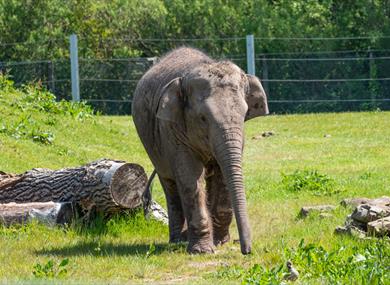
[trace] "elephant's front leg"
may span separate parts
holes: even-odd
[[[188,231],[188,240],[189,242],[187,250],[191,253],[209,253],[214,252],[212,229],[212,224],[208,212],[206,201],[206,195],[204,187],[204,168],[202,163],[191,153],[185,150],[181,151],[179,150],[177,153],[175,165],[176,181],[181,198],[183,208],[187,223]]]
[[[207,167],[206,176],[208,200],[208,206],[212,220],[213,224],[213,235],[214,245],[222,245],[230,240],[229,227],[232,221],[233,212],[232,205],[229,193],[224,183],[223,177],[220,168],[218,164],[214,161],[209,163]]]

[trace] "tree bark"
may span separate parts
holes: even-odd
[[[75,213],[72,203],[66,202],[67,203],[44,202],[37,202],[35,203],[26,203],[20,204],[14,203],[0,204],[0,224],[7,226],[14,224],[23,224],[35,219],[43,223],[50,225],[70,223],[74,217]]]
[[[146,188],[147,182],[147,176],[144,170],[140,165],[118,161],[105,159],[101,159],[80,167],[74,168],[67,168],[53,171],[53,170],[37,168],[19,175],[6,174],[0,171],[0,203],[9,203],[13,202],[20,203],[43,202],[69,202],[81,209],[83,213],[90,213],[94,211],[101,213],[105,216],[109,216],[123,210],[136,208],[142,205],[142,196]]]

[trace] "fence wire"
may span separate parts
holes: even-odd
[[[257,52],[255,60],[256,74],[261,80],[268,95],[271,112],[278,113],[307,112],[332,112],[381,109],[390,111],[390,49],[355,50],[348,49],[328,51],[324,50],[305,51]],[[113,51],[115,44],[119,47],[128,41],[147,43],[151,53],[149,57],[127,58],[123,57],[89,58],[84,53],[83,38],[80,39],[80,53],[79,66],[81,99],[87,101],[98,110],[108,114],[130,114],[132,98],[137,82],[142,76],[156,61],[158,56],[173,48],[184,45],[190,45],[209,52],[214,58],[231,60],[246,71],[245,37],[222,39],[167,39],[161,46],[162,39],[116,39],[106,40],[102,47],[107,43]],[[59,100],[71,100],[70,63],[68,58],[53,60],[18,61],[0,62],[0,71],[9,73],[18,86],[33,81],[38,81],[55,94]],[[317,41],[321,40],[332,41],[334,38],[257,38],[256,50],[261,50],[264,40],[270,41],[275,40]],[[368,40],[370,37],[355,37],[353,38],[339,38],[336,40]],[[28,47],[30,43],[24,43]]]

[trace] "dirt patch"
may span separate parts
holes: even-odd
[[[258,135],[252,137],[253,140],[256,140],[265,138],[270,137],[275,135],[275,132],[273,131],[264,131],[264,132]]]

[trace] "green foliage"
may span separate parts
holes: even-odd
[[[38,83],[34,83],[26,85],[21,88],[15,88],[12,80],[6,75],[0,74],[0,102],[2,102],[2,108],[4,113],[11,113],[6,117],[0,117],[0,132],[9,136],[17,140],[22,139],[29,139],[38,143],[49,145],[54,143],[55,135],[47,126],[55,126],[58,122],[57,117],[61,115],[63,120],[74,119],[82,121],[93,118],[94,113],[92,108],[84,102],[73,102],[63,101],[57,102],[55,96]],[[43,113],[46,118],[41,118]]]
[[[336,188],[335,181],[327,175],[319,173],[317,170],[297,170],[290,174],[286,174],[282,173],[282,182],[283,188],[289,191],[294,192],[307,191],[311,192],[316,195],[329,195],[340,192],[340,190]]]
[[[285,269],[283,265],[273,267],[269,269],[259,264],[256,264],[248,269],[246,269],[240,266],[225,266],[219,269],[215,274],[217,278],[225,280],[241,280],[241,284],[246,285],[251,285],[280,284],[283,277],[283,269]]]
[[[294,267],[299,271],[299,281],[305,284],[315,280],[322,284],[349,284],[351,280],[354,280],[354,284],[385,284],[390,277],[390,271],[388,270],[390,265],[390,239],[381,239],[365,242],[362,247],[354,246],[350,247],[346,246],[340,246],[333,250],[327,250],[321,245],[312,243],[306,244],[303,239],[296,248],[285,248],[282,258],[284,260],[291,260]],[[259,264],[255,264],[248,269],[239,266],[226,266],[219,268],[214,277],[224,280],[241,280],[243,285],[251,285],[282,284],[285,277],[288,273],[287,267],[283,264],[277,265],[271,268],[267,268]]]
[[[362,0],[353,1],[257,0],[228,1],[218,0],[143,0],[83,1],[42,0],[37,3],[33,1],[1,0],[0,5],[0,43],[12,43],[0,49],[0,62],[49,59],[55,61],[19,66],[12,65],[9,71],[19,83],[41,79],[44,83],[54,79],[49,75],[52,71],[61,82],[56,82],[55,93],[63,98],[69,97],[69,83],[62,80],[69,79],[69,34],[76,33],[79,37],[80,73],[82,78],[108,78],[136,80],[140,77],[130,77],[132,70],[139,68],[134,64],[130,69],[127,63],[106,61],[110,59],[158,56],[178,46],[187,45],[202,49],[215,56],[231,58],[242,68],[246,69],[245,52],[245,35],[252,34],[259,38],[255,45],[256,54],[292,53],[286,57],[303,56],[303,52],[314,52],[306,57],[315,59],[302,62],[278,60],[267,60],[268,72],[273,79],[288,79],[387,78],[389,69],[388,61],[376,60],[368,64],[366,60],[319,61],[315,57],[368,57],[370,53],[361,51],[374,50],[373,56],[386,57],[390,40],[384,36],[390,34],[390,15],[387,0],[366,1]],[[269,82],[269,92],[274,99],[291,101],[313,99],[331,100],[314,103],[296,102],[270,103],[270,111],[279,113],[306,112],[317,112],[388,109],[390,103],[379,100],[367,103],[353,101],[331,102],[336,99],[385,99],[390,90],[386,81],[353,81],[340,84],[319,82]],[[83,81],[81,87],[82,92],[90,99],[114,98],[120,100],[130,100],[135,87],[127,82],[91,82]],[[130,104],[120,104],[95,102],[97,108],[111,114],[130,114]],[[312,37],[362,37],[369,38],[357,40],[273,40],[272,37],[291,38]],[[262,74],[264,67],[260,60],[256,61],[258,75]],[[329,54],[317,53],[330,50]],[[343,51],[340,55],[331,51]],[[142,74],[149,65],[145,64]]]
[[[3,92],[8,92],[11,88],[12,90],[13,86],[14,82],[11,80],[7,74],[4,74],[0,72],[0,90],[3,90]],[[1,96],[0,98],[1,100]]]
[[[283,276],[283,265],[277,266],[270,269],[265,268],[258,264],[256,264],[246,272],[243,279],[242,284],[245,285],[252,285],[273,284],[280,284]]]
[[[364,242],[363,246],[341,246],[333,250],[327,250],[320,245],[311,243],[305,244],[303,238],[296,249],[286,251],[286,257],[291,260],[301,274],[301,280],[317,279],[328,284],[345,284],[350,282],[350,280],[354,280],[355,284],[383,284],[390,279],[389,265],[390,267],[390,242],[388,238],[386,239],[375,239],[371,241]]]
[[[213,38],[241,36],[248,34],[254,34],[259,37],[350,36],[372,36],[372,41],[345,41],[341,42],[297,41],[292,42],[263,40],[256,48],[258,52],[302,51],[313,49],[331,50],[336,49],[379,48],[387,43],[376,38],[390,32],[390,23],[386,0],[339,2],[328,0],[321,1],[287,0],[276,1],[260,0],[227,1],[217,0],[165,0],[97,1],[87,0],[79,1],[43,0],[38,3],[13,0],[2,0],[0,4],[0,27],[1,41],[7,43],[29,42],[28,45],[16,44],[14,48],[0,49],[0,61],[11,60],[61,58],[68,56],[68,43],[66,39],[71,33],[77,33],[80,37],[80,56],[88,58],[153,56],[183,42],[158,42],[138,39],[163,38]],[[199,41],[190,43],[206,49],[212,53],[227,54],[241,54],[244,50],[244,44]]]
[[[35,120],[31,118],[31,115],[27,115],[21,114],[17,122],[13,124],[7,124],[3,122],[0,126],[0,133],[3,133],[16,139],[30,139],[35,142],[44,144],[48,145],[53,143],[54,139],[54,134],[49,131],[45,131],[40,128],[38,124]]]
[[[19,99],[15,100],[14,104],[21,110],[24,112],[36,111],[51,114],[63,115],[82,120],[86,118],[91,118],[94,113],[92,108],[84,102],[79,102],[67,101],[63,100],[59,102],[56,101],[56,96],[48,91],[48,90],[39,83],[32,83],[27,85],[26,85],[21,89],[22,95]]]
[[[232,266],[225,266],[221,267],[214,273],[213,274],[216,278],[224,280],[236,280],[240,279],[244,276],[246,271],[245,270],[242,266],[234,265]]]
[[[53,260],[49,260],[46,264],[42,264],[38,263],[34,265],[33,269],[33,275],[37,278],[62,278],[66,276],[68,272],[67,268],[65,267],[69,264],[69,259],[65,258],[57,265],[55,264]]]

